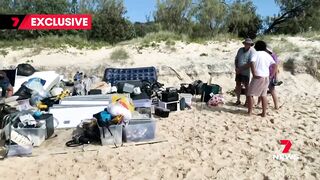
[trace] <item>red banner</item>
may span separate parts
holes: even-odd
[[[92,19],[91,15],[87,14],[44,14],[28,14],[30,15],[26,15],[18,28],[20,30],[47,30],[51,29],[58,30],[69,30],[73,29],[82,30],[90,30],[91,28]]]

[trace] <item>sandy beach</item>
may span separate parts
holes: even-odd
[[[256,115],[262,110],[256,107],[252,116],[246,116],[246,107],[231,105],[237,99],[226,93],[235,87],[233,62],[237,49],[242,46],[241,41],[219,42],[209,42],[205,44],[178,42],[174,45],[174,50],[168,48],[164,43],[160,43],[158,47],[150,47],[138,50],[136,44],[121,45],[129,54],[128,60],[112,61],[109,56],[114,50],[121,47],[107,47],[97,50],[80,50],[73,48],[61,50],[44,49],[39,54],[34,54],[34,49],[10,50],[6,57],[1,56],[0,61],[4,63],[2,68],[32,60],[32,65],[43,70],[54,70],[70,78],[78,69],[92,75],[103,76],[103,70],[108,67],[128,67],[155,66],[159,71],[159,81],[167,86],[178,86],[183,82],[189,83],[199,79],[206,82],[212,76],[212,83],[222,86],[226,103],[222,107],[210,108],[194,99],[191,110],[171,113],[168,119],[157,118],[156,141],[161,141],[153,144],[126,144],[121,147],[91,145],[77,148],[69,148],[64,145],[71,137],[72,129],[54,131],[57,136],[44,142],[39,148],[34,148],[32,157],[11,157],[0,161],[0,179],[176,179],[188,179],[192,180],[205,179],[298,179],[320,179],[320,90],[320,82],[305,71],[301,65],[307,56],[318,60],[319,66],[320,52],[320,42],[300,37],[290,37],[285,40],[295,45],[299,50],[290,50],[279,53],[280,60],[284,62],[293,57],[299,70],[293,74],[281,68],[280,79],[285,83],[277,88],[281,109],[274,110],[271,96],[269,102],[268,114],[266,119]],[[285,147],[278,142],[284,139],[291,140],[292,144],[290,154],[297,155],[300,160],[291,160],[281,161],[273,159],[273,155],[280,154]],[[283,42],[281,38],[272,40],[271,47],[281,49]]]

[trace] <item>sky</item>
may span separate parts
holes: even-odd
[[[154,9],[155,11],[156,4],[156,0],[124,0],[127,9],[127,13],[126,15],[129,19],[130,21],[135,22],[146,22],[146,17],[149,16],[152,20]],[[257,7],[257,12],[262,16],[273,16],[274,14],[278,14],[279,10],[279,7],[275,4],[274,0],[253,0],[254,3]]]

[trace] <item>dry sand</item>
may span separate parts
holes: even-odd
[[[236,99],[225,93],[226,103],[223,107],[209,108],[194,102],[192,110],[171,113],[169,119],[157,119],[157,140],[166,140],[162,143],[139,145],[128,144],[121,148],[104,147],[91,145],[83,148],[66,148],[64,144],[70,139],[72,130],[60,130],[55,132],[58,136],[47,141],[39,148],[35,148],[32,157],[13,157],[0,161],[0,179],[193,179],[305,179],[309,180],[320,179],[320,99],[320,82],[309,75],[305,74],[292,75],[288,72],[281,71],[280,78],[285,83],[277,89],[279,93],[281,107],[279,111],[274,110],[271,102],[266,119],[256,116],[247,116],[245,107],[236,107],[231,104]],[[67,69],[71,71],[79,67],[83,70],[102,73],[105,67],[133,67],[155,65],[159,70],[159,80],[167,85],[178,85],[182,82],[191,82],[196,79],[209,80],[210,74],[214,77],[212,82],[220,84],[225,92],[234,88],[233,59],[237,49],[242,43],[234,41],[226,43],[211,42],[206,45],[176,43],[174,52],[167,51],[164,44],[159,48],[148,48],[139,53],[133,45],[123,46],[130,54],[129,62],[120,63],[109,61],[110,53],[116,48],[105,48],[98,50],[90,50],[82,51],[71,48],[64,53],[47,50],[31,57],[24,57],[33,50],[11,51],[6,57],[5,66],[23,62],[29,59],[33,59],[34,65],[59,70]],[[284,147],[278,143],[282,139],[290,139],[293,144],[289,154],[299,155],[299,161],[288,160],[284,161],[273,160],[273,155],[280,154]],[[319,43],[304,39],[291,37],[287,39],[301,46],[300,41],[308,41],[299,54],[311,55],[313,48],[320,48],[313,43]],[[287,60],[293,53],[280,53],[281,60]],[[181,80],[166,66],[174,67],[182,78]],[[258,114],[262,109],[256,109],[253,113]],[[206,53],[209,55],[201,57],[200,53]]]

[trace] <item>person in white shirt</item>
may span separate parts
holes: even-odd
[[[251,61],[251,66],[250,64],[252,74],[253,76],[249,85],[249,88],[247,93],[248,105],[248,114],[250,115],[252,114],[253,104],[253,96],[257,96],[261,98],[262,102],[262,111],[261,116],[264,117],[266,116],[267,103],[267,92],[269,84],[269,76],[274,76],[274,74],[270,75],[269,68],[270,66],[274,68],[276,67],[275,61],[273,59],[266,51],[267,46],[265,42],[263,41],[257,41],[254,48],[255,48],[257,52],[254,55]]]

